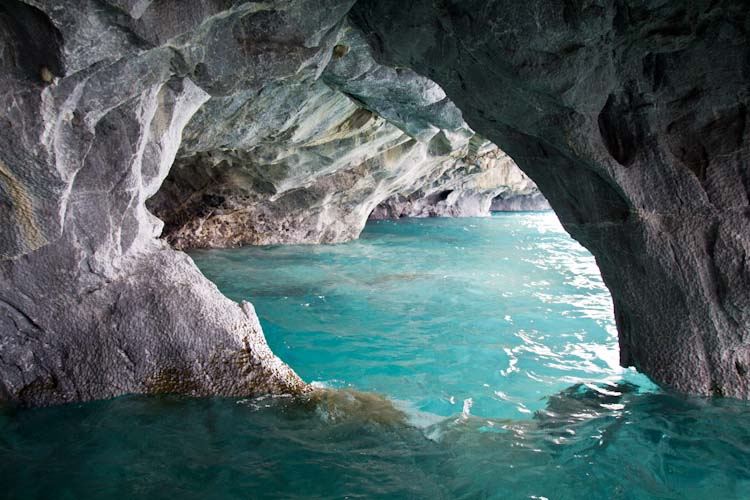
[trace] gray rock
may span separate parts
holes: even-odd
[[[508,155],[501,151],[493,144],[475,134],[468,155],[457,162],[454,168],[445,172],[437,179],[413,192],[393,196],[380,203],[370,215],[370,219],[389,219],[405,217],[478,217],[489,216],[491,210],[505,210],[509,211],[535,209],[549,209],[548,205],[536,186],[518,167]]]
[[[513,212],[516,211],[537,211],[550,210],[551,208],[548,202],[541,193],[535,193],[527,195],[519,195],[511,194],[507,195],[503,193],[494,198],[491,202],[490,207],[491,211]]]
[[[147,206],[166,223],[164,236],[175,248],[228,247],[251,244],[308,243],[335,243],[357,238],[373,209],[385,199],[398,200],[398,193],[427,193],[419,203],[420,210],[433,215],[487,215],[491,199],[502,191],[519,194],[536,188],[505,154],[496,169],[490,168],[490,157],[497,148],[475,134],[462,119],[461,114],[437,84],[407,69],[395,69],[376,63],[359,31],[344,24],[335,40],[334,56],[320,76],[304,72],[250,91],[212,98],[195,114],[185,130],[176,163],[161,189]],[[437,190],[452,189],[450,208],[430,195]],[[477,160],[478,148],[485,148],[481,161]],[[375,208],[375,217],[386,212]],[[415,208],[408,215],[421,215]]]
[[[0,36],[2,40],[0,111],[0,208],[3,218],[0,246],[0,383],[4,397],[36,405],[102,398],[130,392],[174,392],[196,395],[245,395],[305,391],[307,386],[269,350],[251,305],[229,302],[197,269],[189,258],[157,240],[163,224],[145,209],[145,200],[156,193],[175,158],[184,126],[210,96],[259,88],[268,82],[294,76],[300,71],[319,72],[330,58],[332,39],[352,2],[327,2],[320,11],[304,1],[230,5],[226,2],[193,2],[192,9],[173,2],[118,2],[111,8],[99,1],[34,1],[32,6],[9,0],[0,7]]]
[[[382,64],[406,66],[437,82],[462,111],[467,123],[506,151],[540,188],[570,234],[592,251],[613,297],[623,366],[635,366],[661,385],[692,393],[750,398],[750,242],[748,101],[750,97],[750,3],[741,0],[678,2],[620,0],[585,2],[534,0],[521,2],[360,0],[349,15],[366,35]]]
[[[157,239],[163,225],[145,206],[165,217],[170,241],[183,246],[284,242],[334,242],[356,237],[373,208],[397,195],[410,202],[408,212],[466,214],[498,198],[512,200],[518,186],[499,192],[482,179],[497,170],[477,161],[475,130],[507,152],[540,188],[570,233],[592,251],[612,292],[624,365],[638,367],[659,383],[685,392],[750,397],[750,245],[748,105],[750,5],[739,0],[664,3],[646,0],[485,2],[358,0],[279,0],[251,3],[228,0],[5,0],[0,7],[0,324],[0,396],[32,404],[49,404],[141,392],[241,395],[305,391],[308,387],[268,349],[251,305],[231,302],[201,275],[189,258]]]

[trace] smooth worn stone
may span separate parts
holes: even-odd
[[[464,122],[459,111],[437,84],[405,68],[396,69],[378,64],[371,56],[371,50],[357,29],[344,24],[336,38],[332,58],[321,74],[305,72],[251,91],[213,98],[203,105],[187,125],[175,165],[159,192],[147,204],[165,223],[164,237],[177,249],[289,243],[335,243],[357,238],[371,213],[374,217],[413,215],[473,216],[488,215],[491,198],[502,192],[515,195],[536,194],[538,190],[509,157],[475,133]],[[418,201],[390,212],[384,210],[383,200],[393,206],[404,194]],[[450,202],[433,197],[431,193],[452,190]]]
[[[488,216],[491,210],[502,210],[511,211],[549,208],[533,181],[521,171],[508,155],[501,151],[493,144],[477,136],[473,136],[480,145],[476,147],[476,151],[466,156],[459,167],[446,172],[437,179],[414,192],[395,195],[380,203],[370,215],[370,219],[389,219],[405,217],[475,217]],[[507,203],[498,209],[499,200],[516,200],[513,204]]]
[[[195,395],[250,395],[307,391],[307,385],[269,350],[252,307],[227,300],[197,269],[191,259],[157,239],[163,224],[146,210],[145,201],[158,191],[180,147],[183,129],[197,110],[213,96],[252,91],[271,81],[292,77],[300,72],[320,72],[328,61],[336,34],[352,2],[269,2],[261,4],[222,2],[191,2],[191,6],[168,2],[142,3],[115,2],[111,8],[99,1],[36,1],[32,5],[10,0],[0,5],[0,103],[0,212],[3,216],[0,232],[0,392],[4,398],[37,405],[110,397],[129,392],[171,392]]]
[[[508,195],[502,194],[496,197],[491,201],[490,208],[491,211],[504,211],[508,212],[519,211],[532,211],[547,210],[551,209],[550,205],[540,192],[528,195],[518,195],[510,194]]]

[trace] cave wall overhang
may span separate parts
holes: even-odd
[[[302,95],[300,107],[318,118],[346,116],[339,140],[394,140],[382,157],[408,180],[414,173],[388,155],[447,156],[474,129],[509,153],[545,195],[568,231],[594,254],[613,297],[623,364],[636,366],[659,383],[685,392],[750,397],[750,273],[747,262],[750,246],[748,105],[750,4],[737,0],[666,3],[640,1],[487,3],[482,1],[292,0],[266,2],[91,0],[7,0],[0,8],[0,124],[0,393],[5,397],[38,404],[91,399],[132,392],[239,395],[306,391],[306,385],[268,349],[251,305],[229,302],[198,271],[190,259],[157,239],[163,224],[146,209],[146,200],[158,192],[172,165],[242,163],[259,153],[264,165],[284,151],[251,141],[272,136],[244,127],[243,110],[293,97],[295,91],[347,96],[320,100],[353,112],[316,113],[315,103]],[[340,185],[357,186],[373,159],[364,156],[362,163],[334,178],[303,170],[312,164],[302,160],[283,172],[262,171],[256,190],[272,198],[280,192],[296,193],[281,207],[310,207]],[[305,120],[302,112],[295,127],[274,126],[276,145],[312,151],[329,147],[312,139],[327,120]],[[456,190],[438,184],[439,176],[382,191],[356,216],[362,225],[370,210],[387,196],[412,196],[411,188],[434,187],[441,203]],[[402,89],[378,84],[396,74],[395,82],[424,82],[420,100],[399,102]],[[303,178],[328,181],[310,193],[292,187]]]
[[[345,22],[339,29],[330,61],[322,72],[302,72],[251,90],[211,98],[197,111],[183,132],[183,141],[173,167],[158,194],[148,201],[148,208],[167,223],[163,235],[175,248],[240,246],[249,244],[330,243],[346,241],[357,237],[369,216],[488,216],[492,199],[501,193],[525,198],[539,193],[532,181],[501,150],[466,126],[460,112],[438,85],[406,68],[393,68],[377,63],[359,30]],[[447,200],[436,201],[436,194],[450,189],[454,194]],[[407,205],[398,201],[408,198]]]
[[[623,365],[636,367],[664,386],[685,392],[749,398],[750,394],[750,267],[746,256],[750,254],[750,132],[747,126],[750,73],[750,4],[741,0],[680,2],[618,1],[598,2],[547,2],[418,1],[408,2],[359,0],[349,17],[367,36],[378,60],[385,64],[406,66],[437,82],[461,110],[468,124],[504,149],[537,184],[569,233],[593,253],[613,298]]]

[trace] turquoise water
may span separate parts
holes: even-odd
[[[566,234],[552,212],[495,215],[491,218],[463,219],[407,219],[369,223],[359,240],[342,245],[254,247],[224,251],[193,252],[197,264],[231,299],[253,301],[270,346],[306,380],[337,388],[345,387],[384,394],[413,414],[420,411],[443,417],[463,412],[464,401],[470,414],[489,417],[530,418],[536,410],[545,408],[545,398],[576,383],[615,383],[622,380],[651,388],[647,378],[620,368],[611,300],[592,255]]]
[[[592,257],[564,233],[551,213],[501,214],[492,218],[407,220],[369,224],[359,241],[333,246],[268,247],[193,253],[194,260],[230,298],[251,300],[259,312],[270,346],[308,381],[337,390],[321,391],[311,398],[205,399],[130,396],[108,401],[35,410],[0,408],[0,498],[343,498],[652,499],[750,499],[750,403],[732,400],[680,397],[661,392],[643,376],[617,366],[617,349],[609,296],[600,279]]]

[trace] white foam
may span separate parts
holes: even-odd
[[[462,414],[464,418],[468,418],[470,415],[470,411],[473,405],[473,400],[472,398],[468,398],[463,400],[463,407]]]

